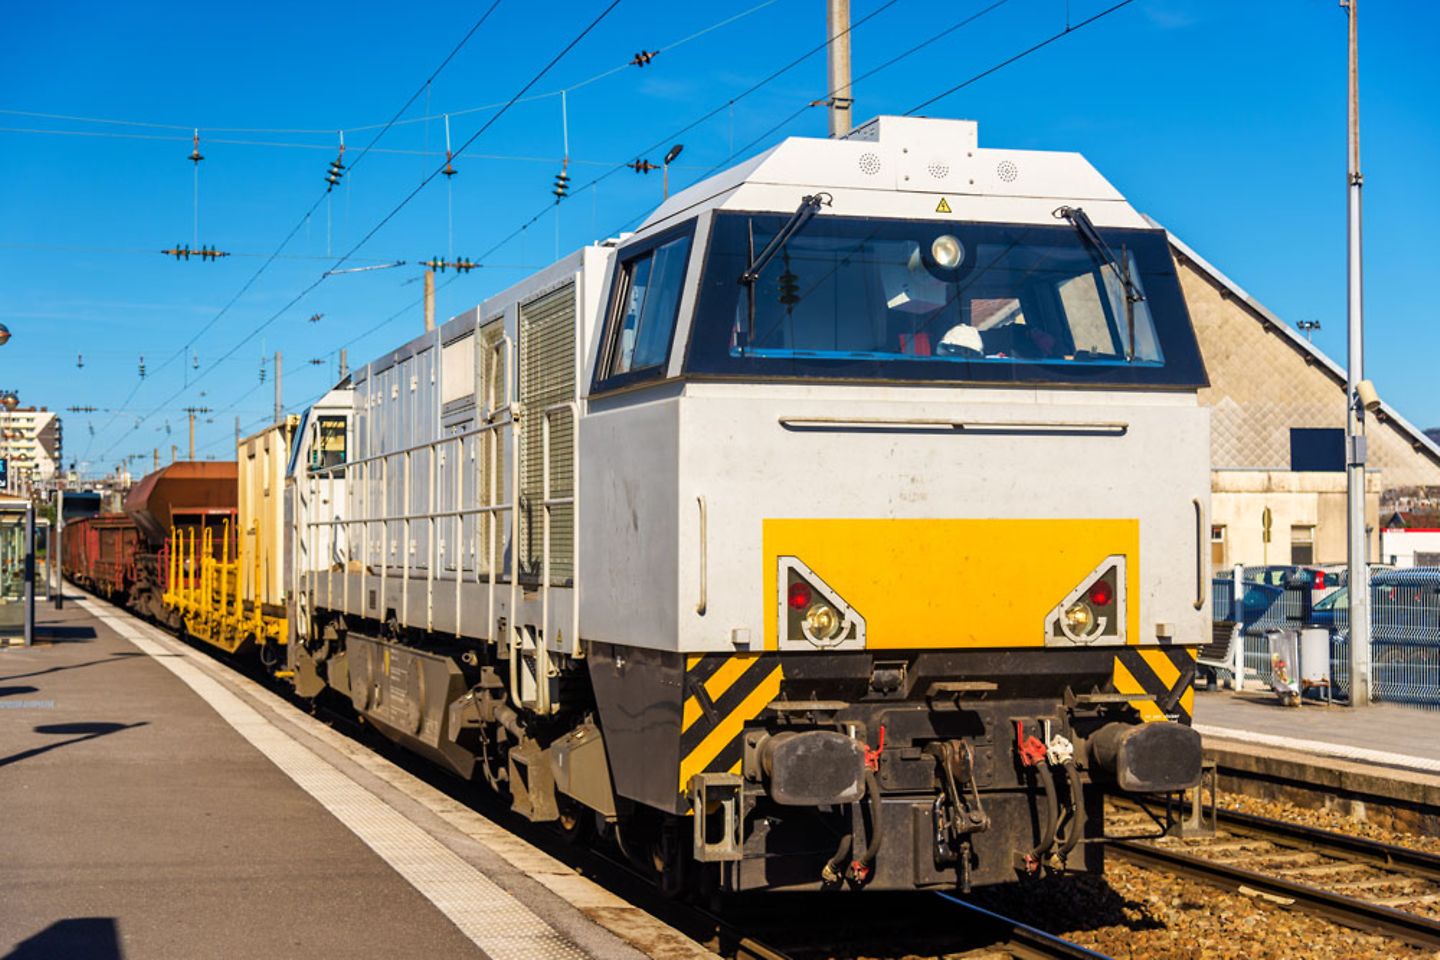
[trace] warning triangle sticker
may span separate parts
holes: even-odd
[[[936,208],[936,213],[951,213],[952,211],[946,198],[942,197],[939,202]]]

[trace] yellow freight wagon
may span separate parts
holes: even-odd
[[[253,645],[262,663],[281,674],[285,658],[279,647],[287,642],[288,627],[284,577],[284,488],[291,441],[299,419],[292,416],[241,441],[237,451],[237,510],[234,522],[226,521],[219,530],[172,529],[165,602],[179,613],[185,633],[232,654]]]

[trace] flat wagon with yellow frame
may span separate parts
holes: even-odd
[[[237,453],[237,510],[234,518],[216,527],[172,529],[166,574],[165,604],[177,612],[185,633],[232,654],[253,647],[264,665],[275,670],[285,661],[280,649],[287,641],[288,627],[285,592],[283,496],[289,449],[298,418],[290,417],[240,441]]]

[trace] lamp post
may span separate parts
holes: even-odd
[[[1307,342],[1313,342],[1313,332],[1317,330],[1321,329],[1321,322],[1317,320],[1301,320],[1296,323],[1297,328],[1306,334]]]
[[[1346,456],[1348,542],[1347,546],[1350,628],[1350,703],[1354,706],[1367,706],[1371,698],[1371,619],[1368,571],[1368,537],[1365,525],[1366,407],[1378,406],[1373,387],[1364,380],[1361,206],[1362,176],[1359,157],[1359,114],[1357,0],[1341,0],[1348,20],[1348,93],[1347,248],[1348,312]]]
[[[9,329],[2,323],[0,323],[0,346],[5,345],[10,339],[11,335]]]
[[[668,168],[671,163],[679,157],[684,148],[684,144],[675,144],[667,153],[663,159],[662,164],[663,188],[663,197],[668,199]]]

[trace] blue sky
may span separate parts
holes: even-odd
[[[413,266],[334,276],[275,316],[433,171],[445,138],[441,120],[396,124],[324,201],[324,170],[346,128],[347,164],[405,102],[489,4],[282,4],[260,0],[244,5],[92,2],[12,5],[0,43],[0,109],[127,121],[127,125],[0,113],[0,317],[14,337],[0,352],[0,388],[18,389],[25,403],[110,409],[66,418],[66,457],[103,474],[124,456],[185,443],[185,405],[216,410],[197,430],[200,453],[227,457],[237,414],[248,431],[270,414],[272,373],[260,384],[261,357],[284,351],[286,404],[295,408],[328,386],[341,343],[359,364],[421,330],[419,270]],[[1320,320],[1317,345],[1344,362],[1345,262],[1345,19],[1334,0],[1141,0],[926,109],[929,115],[977,119],[983,146],[1081,151],[1131,199],[1288,321]],[[626,0],[532,89],[538,95],[566,89],[574,196],[556,209],[548,193],[563,150],[559,96],[520,102],[470,146],[449,186],[440,176],[359,249],[347,267],[441,254],[479,258],[537,213],[532,227],[484,257],[486,267],[443,286],[437,313],[453,315],[555,257],[631,222],[658,200],[661,179],[621,170],[587,191],[578,188],[638,154],[658,162],[670,140],[686,144],[672,177],[676,186],[695,180],[827,90],[821,53],[727,107],[728,102],[825,39],[821,0],[777,0],[676,47],[675,43],[762,2],[662,4]],[[1430,212],[1440,207],[1440,69],[1430,43],[1440,25],[1436,4],[1364,3],[1361,33],[1369,373],[1384,396],[1419,426],[1440,425]],[[451,113],[453,142],[462,143],[510,97],[605,5],[601,2],[505,0],[403,118]],[[1011,0],[857,86],[856,118],[904,110],[1109,6],[1113,0]],[[853,32],[854,70],[859,75],[995,2],[896,0]],[[198,241],[237,254],[218,263],[176,262],[153,251],[197,239],[190,128],[200,127]],[[757,151],[786,135],[824,135],[825,113],[812,108],[760,142]],[[235,296],[297,223],[294,239],[241,296]],[[646,68],[622,66],[640,49],[662,50]],[[856,22],[886,0],[852,0]],[[718,107],[717,116],[675,138],[669,135]]]

